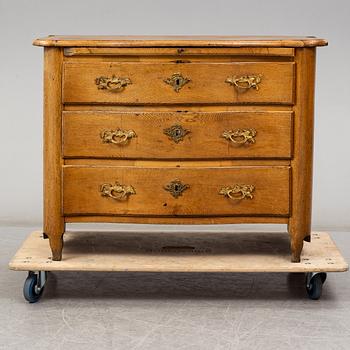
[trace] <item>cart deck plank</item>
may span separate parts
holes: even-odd
[[[62,261],[52,261],[48,240],[43,238],[42,232],[34,231],[26,239],[9,264],[10,269],[28,271],[127,271],[150,272],[319,272],[339,272],[348,270],[348,265],[327,232],[312,232],[312,243],[305,242],[300,263],[290,263],[289,237],[287,233],[266,233],[248,232],[240,233],[176,232],[136,233],[124,232],[66,232]]]

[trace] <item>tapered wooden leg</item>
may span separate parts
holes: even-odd
[[[61,234],[57,234],[49,236],[49,242],[52,253],[52,260],[55,261],[61,261],[62,257],[63,243],[63,233]]]
[[[300,262],[300,257],[303,247],[303,238],[297,235],[293,235],[293,233],[290,233],[290,237],[291,257],[291,262],[297,263]]]
[[[295,217],[289,221],[288,229],[290,237],[291,257],[291,262],[300,262],[300,257],[303,247],[304,241],[310,242],[311,227],[310,218],[303,215],[299,220]]]
[[[56,261],[60,261],[62,259],[63,241],[63,237],[65,230],[65,223],[63,218],[57,212],[56,216],[52,215],[49,217],[44,214],[44,234],[48,237],[51,250],[52,254],[52,260]]]

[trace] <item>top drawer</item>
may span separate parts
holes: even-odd
[[[137,104],[181,104],[196,103],[207,104],[211,103],[234,104],[262,104],[266,103],[281,104],[292,104],[294,95],[294,62],[243,62],[209,63],[169,63],[117,62],[72,63],[66,62],[64,66],[63,87],[63,103]]]

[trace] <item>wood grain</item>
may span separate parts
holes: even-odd
[[[232,104],[259,103],[292,104],[294,96],[294,64],[290,62],[248,62],[240,63],[236,62],[228,63],[149,63],[119,62],[71,63],[65,62],[64,67],[63,97],[64,103],[138,104],[159,104],[228,103]],[[102,76],[107,77],[114,76],[131,79],[132,84],[125,87],[123,91],[118,92],[100,89],[95,85],[95,79]],[[262,75],[262,80],[259,86],[259,90],[252,89],[246,90],[236,88],[225,82],[227,78],[235,76],[258,75]],[[175,92],[172,87],[163,81],[176,73],[180,73],[185,77],[191,80],[179,92]]]
[[[108,158],[165,159],[174,158],[178,159],[209,158],[223,159],[230,158],[291,158],[292,126],[292,116],[290,112],[270,113],[233,113],[227,112],[209,113],[136,113],[86,112],[64,112],[63,123],[63,156],[68,157]],[[256,129],[255,143],[238,144],[222,137],[223,132],[233,130],[251,128]],[[104,143],[100,136],[103,131],[119,129],[135,131],[136,136],[124,144]],[[189,132],[177,143],[164,133],[164,129],[179,125]]]
[[[146,216],[150,215],[159,216],[241,216],[251,215],[264,216],[289,216],[289,179],[290,171],[289,167],[279,167],[195,168],[158,168],[71,166],[64,166],[63,173],[63,208],[65,215],[75,215],[79,214],[92,215],[127,215]],[[114,184],[116,181],[123,185],[131,185],[137,192],[124,201],[117,201],[111,198],[101,196],[100,187],[104,183]],[[256,186],[252,199],[232,200],[218,193],[223,186],[232,186],[236,184],[247,184]],[[180,197],[175,198],[164,188],[167,184],[176,179],[190,186]]]
[[[235,223],[288,223],[293,262],[299,262],[304,240],[310,240],[312,184],[313,115],[315,68],[315,47],[327,45],[327,40],[310,37],[161,36],[157,37],[137,36],[51,36],[34,41],[35,45],[45,46],[44,101],[44,233],[49,237],[54,261],[61,258],[65,222],[120,222],[190,224]],[[256,143],[247,147],[235,147],[220,136],[222,129],[253,128],[257,130]],[[220,187],[232,183],[253,183],[256,187],[253,199],[233,202],[217,193]],[[137,193],[122,203],[100,195],[99,186],[103,183],[112,183],[116,181],[135,187]],[[101,143],[100,130],[117,128],[134,130],[138,136],[122,147]],[[224,82],[229,76],[262,74],[259,90],[242,91]],[[131,78],[132,83],[119,93],[98,89],[95,78],[114,75]],[[191,132],[180,143],[174,143],[163,133],[163,129],[178,123]],[[177,199],[173,198],[162,186],[178,178],[191,187]],[[191,80],[178,93],[163,81],[175,73],[180,73]]]
[[[174,168],[183,167],[218,167],[225,166],[223,167],[240,166],[290,166],[291,161],[286,159],[252,159],[208,160],[198,160],[200,159],[192,160],[163,160],[159,159],[155,160],[145,159],[116,159],[94,158],[64,158],[64,165],[91,165],[114,166],[127,166],[150,167],[176,167]]]
[[[53,256],[53,260],[60,260],[61,258],[63,241],[62,236],[65,229],[64,219],[62,212],[61,172],[63,161],[61,154],[62,120],[61,114],[62,108],[61,92],[62,62],[62,49],[51,47],[47,47],[44,52],[44,150],[44,232],[49,238]]]
[[[309,236],[311,231],[312,186],[313,145],[314,101],[315,67],[315,49],[311,48],[306,48],[297,50],[296,57],[296,63],[299,68],[297,72],[297,83],[296,90],[297,94],[296,105],[294,106],[295,118],[294,130],[295,134],[294,143],[294,156],[292,160],[292,207],[291,216],[289,222],[289,230],[291,237],[292,260],[296,262],[300,261],[300,255],[303,245],[303,240]],[[302,200],[299,199],[302,195]]]
[[[33,44],[39,46],[98,47],[190,47],[307,47],[324,46],[328,44],[326,40],[314,37],[290,36],[129,36],[59,36],[54,35],[34,40]]]
[[[233,56],[244,57],[254,57],[255,59],[260,56],[265,57],[293,57],[295,52],[294,48],[252,48],[248,47],[232,48],[208,47],[204,48],[188,47],[184,48],[168,47],[154,47],[142,48],[136,47],[126,48],[86,47],[68,47],[64,49],[64,56],[68,57],[79,56],[93,56],[94,60],[98,56],[127,56],[130,60],[130,56],[146,56],[150,57],[155,56],[159,59],[163,56],[195,56],[206,57],[214,59],[218,56],[228,56],[233,58]]]
[[[61,262],[56,262],[49,259],[49,248],[41,233],[37,231],[30,234],[9,264],[10,269],[25,271],[105,271],[182,272],[306,272],[340,272],[348,270],[348,265],[327,232],[313,232],[313,243],[305,245],[300,264],[294,264],[290,262],[288,237],[285,233],[233,232],[217,232],[213,233],[199,232],[164,232],[160,233],[148,232],[144,233],[120,232],[66,232],[65,257]]]
[[[108,111],[121,112],[140,112],[138,113],[147,112],[187,112],[191,111],[196,112],[231,112],[261,112],[265,111],[270,113],[274,112],[278,113],[282,111],[288,111],[293,112],[293,105],[277,105],[270,104],[252,105],[246,104],[242,105],[222,104],[218,105],[214,104],[211,105],[207,104],[202,104],[170,105],[162,105],[158,104],[152,105],[110,105],[79,104],[63,104],[63,111],[103,111],[110,112]]]
[[[263,216],[260,217],[256,216],[224,216],[222,217],[218,216],[202,217],[204,216],[197,217],[181,216],[172,217],[144,216],[94,216],[86,215],[82,216],[65,216],[65,223],[125,223],[148,224],[161,224],[184,225],[190,225],[197,224],[195,225],[229,224],[288,224],[288,217],[271,216],[267,217]]]

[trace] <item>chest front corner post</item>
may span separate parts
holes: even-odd
[[[43,230],[45,235],[48,236],[53,260],[61,260],[62,256],[63,240],[63,236],[65,229],[65,225],[62,210],[62,168],[63,164],[62,151],[62,73],[63,52],[61,48],[51,47],[45,47],[44,50],[44,144],[44,190],[43,188],[44,197]]]
[[[314,122],[314,98],[315,68],[316,48],[298,48],[296,51],[296,81],[295,94],[294,119],[294,155],[291,162],[292,168],[292,190],[291,215],[289,219],[288,228],[291,240],[292,262],[300,262],[300,257],[303,246],[303,241],[310,241],[311,227],[312,191],[312,170]]]

